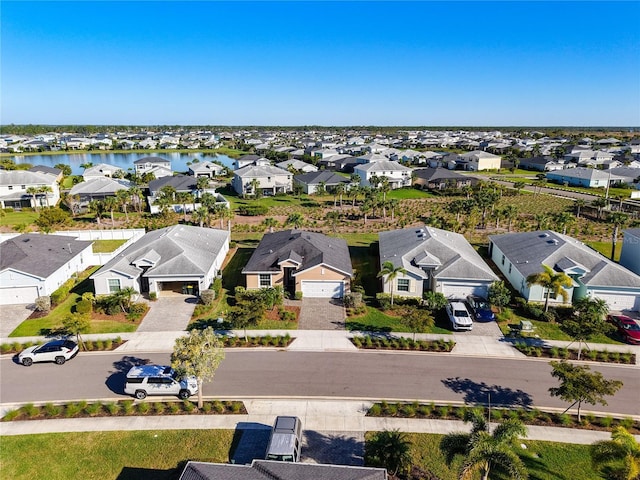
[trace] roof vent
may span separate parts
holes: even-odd
[[[548,233],[544,233],[538,236],[541,238],[545,238],[549,236],[549,234]]]

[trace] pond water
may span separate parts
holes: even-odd
[[[164,151],[160,152],[112,153],[107,152],[97,153],[69,153],[50,155],[32,155],[28,156],[14,155],[10,157],[15,163],[20,164],[26,163],[53,167],[57,164],[66,164],[70,166],[74,175],[81,175],[84,170],[80,165],[88,163],[95,165],[103,163],[119,167],[126,171],[133,168],[133,162],[143,157],[155,156],[170,160],[172,171],[186,173],[188,169],[187,162],[191,162],[195,159],[202,161],[216,161],[232,169],[233,159],[225,155],[196,152],[190,153],[184,153]]]

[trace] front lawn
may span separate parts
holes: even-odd
[[[386,195],[387,199],[396,199],[398,200],[413,199],[432,198],[436,196],[428,191],[420,190],[415,188],[409,187],[404,188],[396,189],[389,191]]]
[[[21,211],[5,212],[0,218],[0,226],[7,226],[12,227],[16,225],[26,224],[27,225],[33,225],[35,221],[38,217],[39,213],[29,209],[25,209]]]
[[[376,308],[370,307],[366,307],[366,315],[348,317],[346,321],[346,330],[352,330],[375,332],[409,332],[407,326],[403,324],[400,317],[392,316],[382,312]],[[452,332],[440,325],[444,325],[440,320],[436,313],[436,324],[430,329],[422,333],[447,334],[451,334]]]

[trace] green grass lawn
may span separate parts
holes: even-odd
[[[233,430],[189,430],[169,431],[160,431],[94,432],[31,435],[3,437],[0,458],[3,478],[31,480],[45,478],[49,480],[83,479],[176,480],[187,459],[221,463],[228,462],[234,434]],[[37,461],[34,461],[34,452],[37,452]]]
[[[21,210],[23,211],[6,212],[0,218],[0,226],[7,226],[14,227],[12,226],[23,224],[32,225],[38,217],[39,215],[37,212],[29,210]]]
[[[386,195],[387,199],[395,199],[399,200],[410,199],[433,198],[435,195],[427,191],[415,189],[416,188],[406,187],[407,188],[396,189],[389,191]]]
[[[586,241],[585,244],[589,246],[603,255],[608,258],[610,258],[611,252],[612,243],[608,242]],[[618,263],[622,249],[622,238],[619,238],[618,243],[615,254],[614,259]]]
[[[530,480],[568,480],[572,479],[593,480],[602,478],[592,469],[588,445],[577,445],[538,441],[523,440],[518,442],[526,445],[527,449],[520,449],[516,452],[524,462],[528,470]],[[446,463],[445,457],[438,447],[443,436],[430,434],[408,434],[407,438],[412,444],[411,453],[414,464],[430,471],[442,480],[457,480],[458,472],[463,459],[459,456],[449,467]],[[503,480],[509,478],[496,471],[490,473],[490,478]]]
[[[155,431],[93,432],[27,435],[3,437],[0,452],[3,478],[10,478],[14,480],[28,480],[44,478],[48,480],[65,480],[69,478],[136,480],[176,480],[188,460],[228,463],[233,454],[234,430],[159,430]],[[537,441],[521,440],[528,447],[517,451],[527,467],[530,480],[597,480],[602,478],[591,468],[589,445],[576,445]],[[411,444],[412,463],[430,471],[442,480],[455,480],[462,460],[458,458],[449,467],[438,447],[443,436],[430,434],[406,434]],[[492,479],[507,479],[496,471],[491,474]],[[33,460],[36,451],[38,461]],[[370,439],[371,431],[365,436]]]
[[[388,315],[373,307],[366,307],[367,311],[366,315],[350,317],[346,319],[346,330],[356,330],[378,332],[409,332],[409,330],[401,321],[402,318]],[[452,332],[444,327],[444,322],[436,315],[436,325],[422,333],[452,334]]]
[[[109,253],[114,251],[122,245],[127,242],[126,238],[121,240],[95,240],[93,243],[93,253]]]

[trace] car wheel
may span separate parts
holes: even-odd
[[[180,389],[179,395],[178,395],[180,399],[184,400],[189,398],[190,396],[190,392],[187,390],[183,390],[185,389],[181,390]]]
[[[58,365],[62,365],[64,364],[66,360],[65,357],[61,356],[57,356],[56,358],[55,356],[55,363]]]
[[[22,365],[29,367],[30,366],[33,364],[33,360],[30,358],[23,358],[22,361]]]
[[[147,395],[146,391],[142,390],[136,390],[135,394],[135,398],[140,400],[145,399]]]

